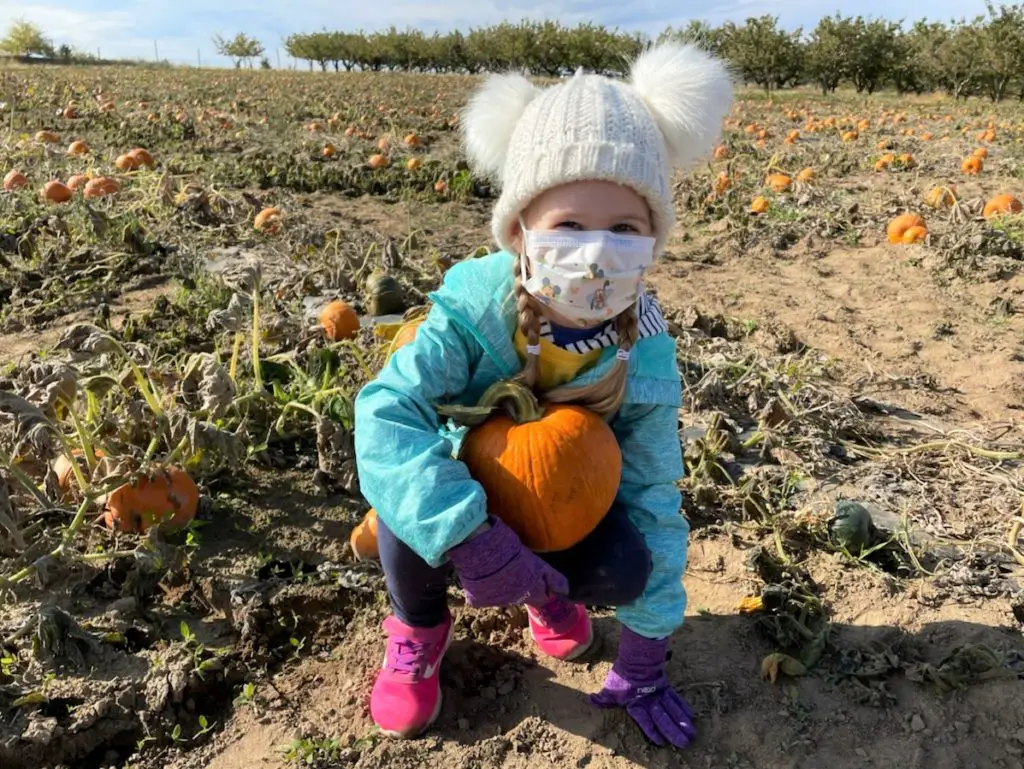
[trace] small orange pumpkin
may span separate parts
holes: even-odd
[[[913,244],[924,240],[928,233],[926,227],[918,225],[909,227],[903,234],[901,241],[902,244]]]
[[[349,542],[354,555],[357,560],[373,560],[379,557],[377,526],[377,512],[372,507],[350,534]]]
[[[806,167],[797,174],[797,181],[804,183],[809,183],[817,178],[817,174],[814,168],[810,167]]]
[[[920,228],[924,230],[924,234],[927,234],[926,224],[924,219],[918,214],[907,213],[896,217],[890,221],[886,229],[888,243],[897,244],[908,242],[904,240],[905,233],[912,228]],[[915,230],[914,236],[923,235]]]
[[[981,157],[973,155],[964,159],[961,164],[961,171],[966,174],[973,175],[978,175],[983,169],[983,161]]]
[[[337,299],[328,304],[320,313],[319,321],[328,339],[335,342],[354,338],[358,333],[361,326],[359,318],[354,309],[345,301]]]
[[[282,218],[283,214],[280,209],[273,207],[268,207],[261,210],[254,219],[254,228],[259,231],[272,234],[276,234],[280,232],[283,226]]]
[[[109,528],[131,533],[144,533],[154,525],[169,531],[180,529],[193,520],[198,509],[199,489],[187,473],[175,467],[168,467],[154,471],[152,477],[142,477],[135,483],[124,484],[113,491],[107,498],[102,520]]]
[[[406,166],[408,170],[412,171],[416,171],[422,167],[422,160],[418,157],[410,157],[407,162]]]
[[[766,176],[765,185],[769,187],[776,192],[785,192],[791,187],[792,181],[791,177],[785,174],[777,173]]]
[[[972,154],[976,157],[984,158],[987,157],[988,152],[987,148],[983,147],[978,147],[980,148],[975,149]]]
[[[990,199],[985,205],[983,211],[983,217],[988,218],[996,215],[1011,214],[1019,214],[1024,208],[1019,200],[1015,197],[1009,194],[999,194]]]
[[[72,191],[76,191],[85,185],[90,181],[90,177],[87,175],[73,175],[68,180],[67,185]]]
[[[414,132],[407,135],[403,140],[405,144],[411,148],[418,148],[422,146],[422,142],[419,136]]]
[[[769,202],[764,196],[757,196],[752,200],[750,209],[752,213],[759,214],[765,213],[769,208]]]
[[[386,167],[390,164],[390,160],[386,155],[378,153],[371,156],[368,161],[368,165],[373,169],[378,169]]]
[[[323,157],[329,158],[334,157],[336,153],[336,147],[330,143],[326,143],[322,149],[321,153]]]
[[[70,144],[67,153],[70,156],[83,156],[89,154],[91,150],[89,146],[85,141],[77,140]]]
[[[136,170],[140,167],[140,163],[137,158],[129,153],[125,153],[117,157],[115,161],[115,165],[119,170],[128,172]]]
[[[925,199],[926,204],[935,209],[951,207],[956,201],[957,190],[954,185],[949,185],[935,187],[930,190]]]
[[[46,183],[41,192],[41,195],[44,200],[54,203],[64,203],[70,201],[73,196],[73,191],[63,183],[57,180]]]
[[[155,160],[149,151],[143,148],[134,148],[127,154],[135,160],[138,167],[145,166],[152,169],[155,165]]]
[[[13,169],[6,174],[3,183],[3,188],[7,191],[11,191],[25,187],[28,183],[27,177],[17,169]]]
[[[503,381],[492,385],[482,396],[479,407],[497,409],[481,420],[458,407],[445,407],[442,413],[470,426],[459,451],[459,459],[467,466],[470,476],[484,488],[490,511],[516,532],[525,546],[537,552],[561,551],[578,543],[599,524],[613,504],[621,481],[622,459],[617,440],[609,425],[592,411],[577,405],[547,404],[542,408],[530,390],[515,382]]]
[[[715,159],[719,160],[728,158],[730,153],[728,147],[724,144],[719,144],[715,149],[713,155]]]
[[[88,181],[85,186],[83,194],[85,198],[99,198],[114,194],[120,191],[120,186],[115,180],[107,177],[98,177]]]
[[[57,143],[60,139],[59,135],[51,131],[43,130],[36,133],[35,137],[36,141],[43,143]]]

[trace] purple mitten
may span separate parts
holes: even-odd
[[[489,529],[449,550],[448,555],[458,574],[469,605],[476,607],[517,605],[524,603],[539,607],[547,601],[552,594],[565,594],[569,591],[567,579],[526,547],[512,529],[491,515]]]
[[[591,704],[602,708],[625,707],[627,712],[638,724],[649,739],[659,746],[664,746],[667,741],[678,748],[686,748],[696,739],[696,731],[693,725],[693,713],[687,702],[671,687],[665,673],[668,639],[649,639],[638,635],[626,627],[622,627],[618,657],[607,677],[602,690],[590,697]]]

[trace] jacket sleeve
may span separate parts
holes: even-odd
[[[355,448],[361,491],[388,528],[429,564],[438,567],[446,561],[446,551],[462,541],[488,517],[484,489],[470,477],[467,467],[452,456],[453,444],[439,433],[440,420],[434,409],[439,402],[461,393],[468,385],[471,373],[484,353],[478,342],[436,304],[419,327],[414,341],[398,349],[376,379],[363,386],[355,401]]]
[[[678,430],[678,408],[669,405],[625,404],[611,424],[618,438],[622,455],[622,479],[616,502],[624,506],[631,520],[644,536],[651,554],[652,570],[644,593],[633,603],[616,607],[616,617],[637,634],[650,638],[664,638],[682,626],[687,600],[682,580],[687,560],[689,523],[681,511],[682,495],[676,484],[685,473]]]

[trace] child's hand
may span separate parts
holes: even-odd
[[[644,638],[623,627],[618,658],[608,675],[601,691],[589,698],[592,704],[600,708],[625,707],[627,712],[638,724],[649,739],[659,746],[664,746],[666,741],[679,748],[686,748],[696,739],[696,731],[693,725],[693,713],[688,703],[671,687],[665,674],[665,663],[668,639],[659,640]]]
[[[448,551],[449,557],[455,567],[466,595],[467,603],[475,607],[516,605],[524,603],[540,607],[553,594],[567,594],[568,580],[522,544],[516,533],[498,519],[492,517],[488,528]]]

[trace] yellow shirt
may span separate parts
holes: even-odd
[[[546,339],[540,338],[541,352],[539,358],[539,373],[536,388],[542,392],[553,389],[569,382],[596,363],[603,352],[601,348],[582,353],[575,353],[560,347]],[[520,360],[526,362],[526,338],[517,327],[513,341]]]

